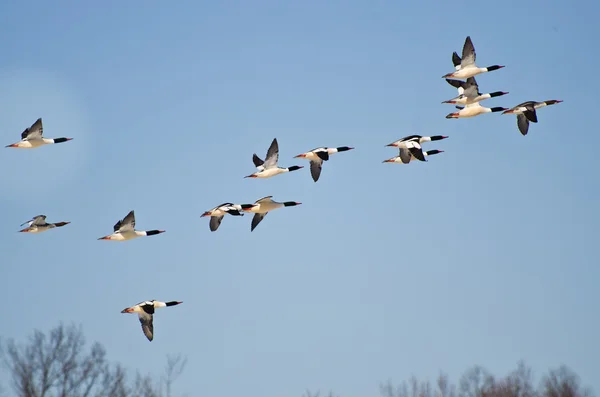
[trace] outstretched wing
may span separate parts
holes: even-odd
[[[472,42],[470,36],[467,36],[463,47],[462,54],[461,67],[463,68],[467,66],[467,65],[471,65],[475,64],[476,57],[476,53]]]
[[[268,202],[272,202],[272,197],[274,196],[267,196],[255,201],[255,204],[259,204]]]
[[[527,135],[529,126],[529,121],[525,115],[526,114],[517,114],[517,122],[518,128],[522,135]]]
[[[113,228],[114,232],[121,231],[121,232],[126,231],[133,231],[135,228],[135,219],[134,210],[132,210],[121,220],[116,223]]]
[[[279,152],[278,143],[276,138],[274,138],[268,150],[265,158],[264,165],[265,169],[268,168],[276,167],[278,162]]]
[[[143,313],[139,313],[138,315],[144,335],[146,336],[149,341],[153,341],[153,315],[151,314]]]
[[[38,118],[29,128],[25,129],[21,135],[22,139],[26,140],[33,139],[41,139],[43,134],[43,130],[42,119]]]
[[[456,71],[460,70],[461,66],[461,59],[459,55],[455,52],[453,52],[452,57],[452,61]]]
[[[263,165],[264,163],[265,162],[261,159],[255,154],[254,153],[252,159],[254,164],[257,168]]]
[[[402,162],[402,163],[407,164],[410,162],[411,158],[411,154],[409,150],[404,148],[400,148],[399,151],[399,156]]]
[[[221,223],[224,217],[224,215],[219,215],[221,216],[211,216],[209,224],[210,230],[213,232],[217,230]]]
[[[322,168],[322,164],[323,162],[320,158],[317,162],[317,160],[311,160],[310,163],[310,169],[311,175],[315,183],[316,182],[317,182],[320,176],[320,175]]]
[[[256,213],[253,218],[251,224],[251,231],[253,231],[262,220],[263,220],[267,213]]]

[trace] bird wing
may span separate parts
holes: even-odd
[[[317,182],[320,176],[322,168],[323,161],[319,158],[318,160],[311,160],[310,163],[310,169],[311,175],[315,183],[316,182]]]
[[[264,213],[255,213],[251,223],[251,231],[253,231],[257,226],[264,218],[267,214],[268,212]]]
[[[405,148],[400,148],[399,151],[399,156],[402,162],[402,163],[407,164],[410,162],[411,158],[411,154],[409,150]]]
[[[261,159],[255,154],[254,153],[252,159],[255,166],[255,167],[259,168],[260,167],[264,164],[264,161]]]
[[[461,66],[461,59],[457,52],[453,52],[452,57],[452,61],[456,71],[460,70]]]
[[[470,36],[467,36],[463,47],[462,54],[461,67],[463,68],[469,65],[474,65],[475,63],[476,57],[476,53],[472,42]]]
[[[272,197],[273,196],[267,196],[255,201],[255,204],[267,203],[268,202],[273,202]]]
[[[144,313],[138,313],[138,316],[143,332],[149,341],[153,341],[153,316],[152,314]]]
[[[264,165],[265,169],[270,168],[276,167],[278,162],[279,152],[278,143],[276,137],[272,142],[268,150],[265,158]]]
[[[121,220],[117,222],[114,226],[114,232],[122,231],[133,231],[135,228],[135,219],[134,210],[132,210]]]
[[[43,134],[43,130],[42,119],[38,118],[29,128],[25,129],[21,135],[21,136],[23,140],[36,139],[41,139]]]
[[[528,131],[529,125],[529,121],[525,115],[526,114],[517,114],[517,122],[518,128],[522,135],[526,136]]]
[[[37,225],[41,225],[45,224],[46,216],[44,215],[37,215],[39,216],[35,216],[32,220],[32,222],[31,226]]]
[[[220,225],[224,217],[224,215],[219,215],[221,216],[211,216],[209,224],[209,227],[212,232],[216,231]]]

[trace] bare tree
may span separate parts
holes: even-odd
[[[444,373],[440,374],[437,380],[437,391],[433,388],[429,382],[419,382],[414,376],[395,387],[390,381],[380,385],[380,394],[384,397],[593,397],[591,390],[582,387],[577,376],[571,371],[565,367],[550,371],[542,380],[541,388],[536,389],[533,385],[532,371],[521,361],[513,372],[502,378],[496,378],[480,366],[476,366],[470,369],[461,377],[458,388],[449,382],[448,378]]]
[[[591,397],[593,394],[590,389],[582,387],[578,376],[565,366],[561,366],[560,368],[551,370],[542,380],[541,391],[541,397]]]
[[[161,385],[154,385],[150,377],[137,374],[132,382],[127,381],[126,371],[119,365],[112,365],[107,361],[105,349],[98,343],[94,343],[86,350],[84,337],[80,328],[73,326],[65,326],[61,324],[46,334],[36,330],[26,344],[19,345],[12,339],[0,344],[0,358],[12,379],[12,386],[17,397],[162,397]],[[182,372],[185,361],[179,358],[168,365],[172,372],[167,372],[167,389],[169,394],[173,380]]]

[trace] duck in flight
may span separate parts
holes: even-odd
[[[310,160],[310,169],[312,178],[316,183],[320,176],[322,168],[323,161],[328,161],[330,156],[335,153],[347,151],[355,149],[351,147],[344,146],[340,147],[334,148],[321,147],[317,148],[305,153],[299,154],[293,158],[304,158]]]
[[[283,173],[297,170],[303,168],[303,166],[293,166],[286,168],[279,167],[278,164],[279,151],[277,139],[275,138],[272,142],[268,150],[264,161],[258,157],[254,152],[253,157],[253,163],[259,171],[245,177],[246,178],[269,178]]]
[[[519,130],[523,136],[527,135],[529,127],[529,121],[537,123],[538,119],[537,118],[536,110],[543,107],[552,105],[563,102],[562,100],[549,100],[541,102],[531,101],[524,102],[514,107],[503,112],[502,114],[517,114],[517,124]]]
[[[290,201],[286,202],[277,202],[272,200],[272,196],[267,196],[257,200],[252,206],[242,209],[247,212],[251,212],[255,214],[252,220],[251,225],[251,231],[253,231],[269,212],[280,208],[301,205],[301,203],[297,202]]]
[[[476,60],[476,53],[470,37],[468,35],[463,46],[462,55],[462,60],[455,51],[452,56],[452,60],[455,67],[455,72],[449,73],[441,77],[443,78],[466,79],[480,74],[504,68],[505,66],[494,65],[482,68],[477,66],[475,62]]]
[[[251,208],[254,204],[240,204],[224,203],[210,210],[203,213],[200,217],[210,216],[209,227],[212,232],[215,232],[219,227],[226,213],[234,216],[244,216],[243,208]]]
[[[20,225],[21,226],[26,224],[29,226],[19,231],[20,232],[34,233],[38,233],[46,231],[57,227],[61,227],[71,223],[69,222],[46,223],[46,215],[37,215],[30,220]]]
[[[498,112],[508,110],[508,108],[498,107],[494,107],[490,108],[481,106],[478,101],[474,103],[463,106],[455,106],[460,111],[451,113],[446,116],[447,119],[458,118],[468,118],[477,116],[486,113],[494,112]]]
[[[469,77],[465,82],[460,80],[446,79],[447,82],[458,90],[458,96],[449,100],[441,102],[442,104],[446,103],[451,104],[465,105],[475,103],[483,100],[508,94],[508,92],[497,91],[491,93],[481,94],[478,89],[478,85],[474,77]]]
[[[43,138],[43,129],[42,118],[38,118],[31,126],[23,131],[21,135],[21,141],[13,144],[8,145],[5,147],[16,148],[30,149],[35,148],[49,144],[56,144],[65,142],[74,139],[72,138]]]
[[[131,307],[126,308],[121,311],[121,313],[137,313],[144,334],[150,342],[153,340],[154,333],[153,322],[153,316],[156,309],[164,307],[168,307],[178,305],[184,302],[177,301],[163,302],[155,300],[141,302]]]
[[[408,149],[409,145],[409,142],[416,142],[420,145],[426,142],[436,141],[449,138],[446,136],[429,136],[411,135],[402,138],[385,146],[388,147],[392,147],[403,148]]]
[[[163,230],[157,230],[141,231],[135,230],[135,217],[133,209],[121,220],[116,223],[113,228],[114,232],[110,235],[105,236],[98,239],[100,240],[124,241],[129,240],[143,236],[151,236],[166,232]]]
[[[415,154],[409,150],[411,149],[401,148],[399,150],[399,155],[397,156],[383,161],[383,163],[396,163],[409,164],[410,162],[416,160],[425,161],[427,160],[422,160],[414,155]],[[423,158],[429,156],[437,154],[444,152],[440,150],[431,150],[429,151],[422,152]]]

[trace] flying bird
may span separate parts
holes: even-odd
[[[458,118],[468,118],[477,116],[486,113],[494,112],[498,112],[508,110],[507,108],[499,107],[494,107],[490,108],[481,106],[478,101],[474,103],[469,104],[464,107],[458,106],[455,107],[460,110],[457,112],[451,113],[446,116],[447,119]]]
[[[458,90],[458,96],[449,100],[441,102],[444,103],[464,105],[475,103],[483,100],[508,94],[508,92],[498,91],[490,93],[481,94],[478,89],[478,85],[474,77],[469,77],[466,82],[460,80],[446,79],[447,82]]]
[[[224,203],[210,210],[203,213],[200,217],[210,216],[209,227],[212,232],[216,231],[219,227],[226,213],[234,216],[244,216],[243,208],[249,208],[253,206],[253,204],[242,204]]]
[[[72,138],[43,138],[43,129],[42,118],[38,118],[31,126],[23,131],[21,135],[21,141],[5,146],[12,148],[19,148],[28,149],[37,148],[44,145],[51,144],[56,144],[65,142],[74,139]]]
[[[523,136],[527,135],[529,127],[529,121],[537,123],[538,119],[537,118],[536,110],[543,107],[552,105],[563,102],[562,100],[549,100],[541,102],[531,101],[524,102],[514,107],[503,112],[502,114],[517,114],[517,124],[519,130]]]
[[[275,138],[272,142],[268,150],[264,161],[257,156],[255,152],[253,155],[253,163],[259,171],[245,177],[246,178],[269,178],[282,173],[294,171],[303,168],[303,166],[292,166],[287,168],[283,168],[278,166],[279,151],[277,139]]]
[[[420,144],[427,142],[436,141],[448,138],[448,136],[429,136],[411,135],[402,138],[385,146],[387,147],[391,147],[404,148],[408,149],[409,142],[417,142]]]
[[[322,168],[323,161],[328,161],[330,156],[335,153],[347,151],[355,149],[351,147],[343,146],[335,148],[320,147],[304,153],[294,156],[294,158],[304,158],[310,160],[310,169],[312,178],[316,183],[320,176]]]
[[[126,308],[121,311],[121,313],[137,313],[143,332],[149,341],[152,341],[154,336],[153,317],[155,310],[159,308],[174,306],[184,302],[177,301],[163,302],[155,300],[141,302],[131,307]]]
[[[21,226],[26,224],[29,226],[19,231],[20,232],[36,233],[40,233],[49,230],[53,228],[65,226],[71,222],[67,222],[47,223],[46,220],[46,215],[37,215],[30,220],[20,225]]]
[[[266,196],[256,201],[251,207],[246,208],[242,209],[247,212],[251,212],[255,214],[252,220],[251,225],[251,231],[253,231],[269,212],[280,208],[300,205],[302,203],[290,201],[286,202],[277,202],[272,200],[272,196]]]
[[[476,57],[476,53],[470,37],[468,35],[463,46],[462,55],[462,60],[455,51],[452,56],[453,63],[455,67],[455,71],[442,76],[442,78],[451,78],[464,79],[495,70],[506,67],[504,66],[495,65],[482,68],[475,65]]]
[[[397,156],[383,161],[383,163],[397,163],[408,164],[412,161],[416,160],[420,160],[415,156],[411,153],[409,149],[401,148],[399,150],[399,155]],[[422,153],[424,157],[441,153],[444,151],[438,150],[432,150],[423,152]]]
[[[155,230],[143,231],[135,230],[135,217],[133,209],[121,220],[116,223],[113,228],[114,232],[111,234],[100,238],[97,240],[102,240],[123,241],[130,240],[138,237],[145,236],[151,236],[166,232],[163,230]]]

